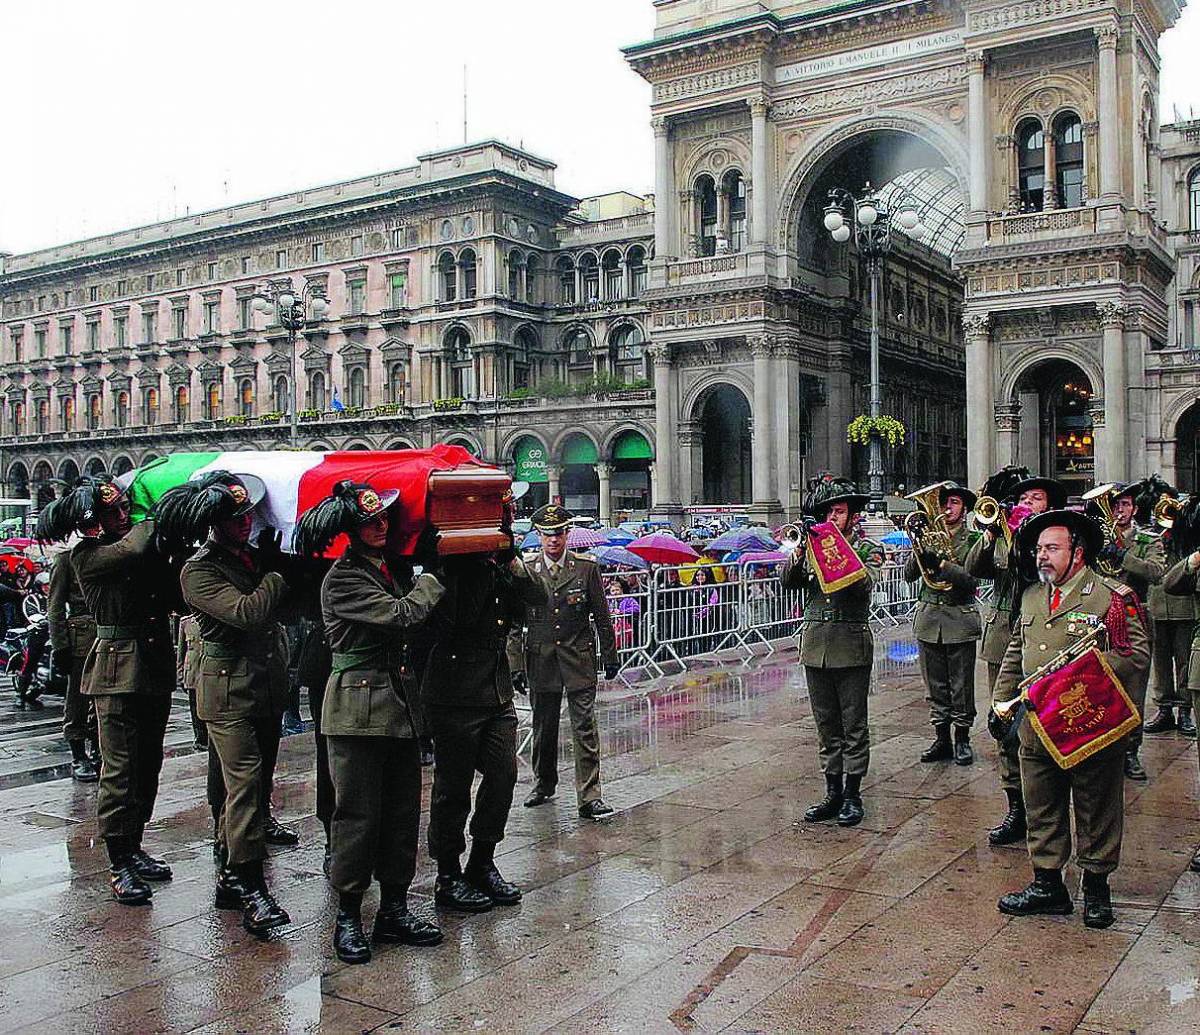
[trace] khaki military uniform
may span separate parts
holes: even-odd
[[[951,584],[948,590],[934,590],[923,581],[915,556],[910,556],[905,567],[905,579],[910,582],[920,581],[913,628],[919,647],[922,671],[927,688],[932,724],[936,727],[955,727],[970,730],[975,718],[974,683],[976,644],[981,635],[980,617],[975,598],[977,579],[963,567],[977,534],[968,532],[964,521],[951,536],[953,560],[945,561],[936,578]]]
[[[1196,596],[1190,592],[1185,595],[1168,592],[1164,580],[1150,586],[1148,610],[1154,624],[1153,661],[1153,702],[1158,708],[1175,707],[1192,708],[1188,671],[1190,654],[1196,626]],[[1171,547],[1170,538],[1164,537],[1164,555],[1168,572],[1173,572],[1184,558]],[[1175,585],[1180,585],[1178,573]]]
[[[1113,744],[1067,770],[1060,768],[1042,744],[1031,723],[1024,721],[1019,729],[1021,774],[1027,818],[1027,844],[1033,868],[1061,870],[1071,857],[1071,813],[1075,817],[1077,863],[1083,870],[1100,874],[1110,873],[1119,863],[1123,826],[1124,765],[1125,743]],[[1128,598],[1129,589],[1085,567],[1060,587],[1060,605],[1051,613],[1052,587],[1038,584],[1026,589],[1021,599],[1020,615],[1002,663],[996,689],[997,701],[1011,700],[1017,696],[1019,682],[1089,631],[1092,619],[1105,617],[1116,593]],[[1125,610],[1130,652],[1123,654],[1111,648],[1103,654],[1124,686],[1130,687],[1149,666],[1149,637],[1139,617]]]
[[[1012,634],[1012,609],[1019,582],[1015,559],[1003,534],[994,539],[982,533],[968,550],[964,566],[968,573],[976,578],[993,580],[992,603],[985,616],[979,653],[987,666],[989,691],[993,704],[999,669]],[[1017,746],[1010,738],[997,744],[1002,788],[1020,793],[1020,767]]]
[[[1135,523],[1130,529],[1129,544],[1122,564],[1121,581],[1135,591],[1142,602],[1148,604],[1151,588],[1161,582],[1167,570],[1164,546],[1160,535],[1140,528]],[[1147,666],[1137,677],[1133,684],[1127,687],[1127,691],[1138,707],[1139,714],[1145,715],[1145,704],[1151,668]],[[1128,738],[1128,748],[1135,752],[1143,742],[1143,732],[1140,725]],[[1155,625],[1152,618],[1147,629],[1152,652],[1156,636]]]
[[[104,839],[131,838],[136,848],[153,811],[162,761],[163,742],[175,681],[175,661],[168,616],[178,598],[176,576],[154,547],[154,522],[146,519],[119,540],[104,536],[84,538],[71,552],[72,569],[87,606],[96,620],[96,638],[85,660],[80,680],[81,692],[94,699],[102,761],[97,803],[99,835]]]
[[[63,736],[69,742],[81,742],[94,735],[94,717],[89,721],[89,715],[93,710],[91,701],[80,692],[84,663],[95,639],[95,621],[88,610],[86,601],[75,577],[69,551],[58,556],[52,567],[48,591],[47,616],[51,648],[54,653],[69,652],[70,664],[64,708]]]
[[[556,571],[544,555],[529,566],[532,578],[540,584],[548,597],[546,605],[528,607],[523,638],[518,627],[509,638],[509,664],[514,673],[525,672],[529,682],[533,723],[532,764],[537,788],[548,794],[554,792],[558,777],[558,739],[562,700],[565,691],[573,734],[576,788],[579,806],[601,798],[599,742],[595,719],[595,699],[597,688],[597,661],[595,641],[598,635],[604,665],[618,665],[615,635],[597,563],[566,551]]]
[[[1194,602],[1200,599],[1200,578],[1190,564],[1190,555],[1175,563],[1163,579],[1163,587],[1167,593],[1173,596],[1188,597]],[[1191,695],[1193,707],[1200,707],[1200,621],[1194,625],[1194,637],[1190,647],[1189,662],[1187,672],[1187,686]],[[1197,737],[1198,751],[1200,751],[1200,737]]]
[[[351,547],[332,567],[322,583],[321,608],[332,663],[321,705],[321,732],[326,736],[334,795],[330,832],[332,853],[331,883],[339,892],[361,894],[369,888],[373,877],[385,888],[406,892],[415,872],[419,832],[421,778],[418,736],[425,730],[419,696],[406,641],[413,628],[426,620],[445,593],[442,584],[431,575],[421,575],[412,586],[397,583],[385,566]]]
[[[288,690],[286,637],[275,616],[287,589],[278,572],[261,573],[255,549],[239,553],[210,540],[182,567],[181,582],[184,599],[192,609],[200,636],[199,662],[196,671],[196,715],[207,727],[211,750],[216,754],[224,792],[219,802],[213,800],[218,839],[226,849],[228,865],[237,866],[266,859],[265,827],[270,801],[263,798],[264,773],[273,771],[279,740],[279,723]]]
[[[870,595],[879,575],[883,558],[883,546],[867,539],[851,543],[867,569],[868,576],[845,588],[829,594],[822,593],[818,579],[809,567],[804,547],[795,550],[782,572],[782,587],[803,590],[805,603],[800,653],[819,739],[819,757],[822,771],[831,776],[866,774],[869,765],[870,745],[867,704],[874,653],[874,642],[869,623]]]
[[[517,779],[516,744],[517,723],[506,643],[512,629],[526,622],[526,606],[545,607],[549,598],[541,582],[533,580],[521,560],[504,569],[484,557],[451,558],[447,566],[447,593],[431,618],[432,647],[423,674],[423,695],[434,741],[435,766],[428,835],[430,855],[437,860],[456,860],[466,848],[464,830],[471,807],[471,788],[476,771],[482,775],[469,828],[474,840],[494,844],[502,841]]]

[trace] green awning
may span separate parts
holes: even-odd
[[[514,449],[515,471],[515,480],[532,483],[548,483],[547,464],[547,452],[545,446],[535,438],[526,436],[520,439]]]
[[[643,435],[634,431],[628,431],[621,434],[614,445],[613,456],[614,460],[653,460],[653,453],[649,443]]]
[[[583,464],[595,464],[599,459],[597,451],[592,442],[581,434],[570,439],[563,450],[563,461],[564,465]]]

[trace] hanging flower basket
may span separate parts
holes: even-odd
[[[878,436],[887,446],[894,447],[903,444],[906,438],[906,429],[901,421],[891,415],[882,415],[876,418],[865,415],[859,415],[851,421],[847,428],[847,439],[850,443],[868,445],[872,436]]]

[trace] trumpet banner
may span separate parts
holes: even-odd
[[[867,576],[867,570],[865,564],[837,527],[829,521],[811,525],[805,545],[806,557],[810,570],[815,573],[822,592],[830,593],[849,587]]]
[[[1032,684],[1024,693],[1029,705],[1027,716],[1039,738],[1056,763],[1063,769],[1069,769],[1124,737],[1142,722],[1136,706],[1105,658],[1095,647],[1084,654]]]

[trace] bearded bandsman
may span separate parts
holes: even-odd
[[[272,769],[278,748],[279,722],[288,688],[286,639],[276,616],[287,589],[276,560],[280,552],[273,531],[265,528],[258,538],[265,550],[249,546],[254,509],[266,493],[264,484],[256,477],[216,471],[165,492],[154,510],[165,542],[204,543],[181,570],[183,597],[193,612],[199,632],[199,662],[196,668],[196,708],[218,760],[225,790],[217,816],[217,837],[221,859],[215,894],[217,908],[241,908],[243,927],[257,936],[290,921],[269,891],[265,882],[267,806],[262,793],[264,769]]]
[[[151,900],[150,882],[171,880],[170,866],[148,855],[142,847],[143,832],[154,808],[163,753],[163,741],[175,683],[175,660],[168,617],[178,602],[178,577],[160,547],[153,519],[131,526],[129,501],[123,489],[103,475],[83,477],[56,505],[43,530],[47,539],[61,540],[78,530],[84,537],[71,551],[73,574],[96,625],[96,638],[82,667],[81,690],[95,705],[102,765],[97,800],[98,830],[110,857],[112,893],[117,901],[131,906]]]
[[[413,583],[410,563],[389,551],[390,510],[400,495],[394,490],[378,492],[368,484],[344,480],[334,485],[332,494],[301,517],[293,537],[297,554],[319,557],[341,533],[349,538],[349,546],[323,579],[320,607],[333,662],[321,706],[321,729],[326,738],[335,799],[332,816],[330,881],[340,895],[333,942],[338,957],[346,963],[367,963],[372,955],[361,921],[361,901],[374,876],[380,883],[381,897],[373,931],[374,941],[433,946],[443,940],[440,928],[408,911],[407,893],[415,871],[420,819],[421,770],[418,739],[425,726],[408,647],[408,638],[444,595],[442,582],[427,567],[436,566],[436,535],[431,528],[418,548],[427,568]]]
[[[1025,566],[1035,567],[1039,582],[1023,591],[1017,622],[1000,670],[995,691],[998,712],[1021,695],[1023,681],[1035,676],[1028,688],[1030,713],[1018,719],[1019,754],[1028,825],[1027,842],[1035,880],[1024,890],[1000,898],[999,911],[1013,915],[1070,914],[1074,903],[1061,874],[1071,855],[1071,816],[1074,812],[1077,862],[1083,872],[1084,922],[1089,927],[1108,927],[1114,920],[1107,878],[1119,862],[1123,825],[1125,730],[1138,721],[1124,688],[1142,676],[1149,665],[1149,648],[1142,605],[1129,587],[1100,575],[1089,566],[1103,545],[1098,524],[1077,511],[1055,510],[1028,519],[1016,542]],[[1099,658],[1066,659],[1059,653],[1095,634]],[[1033,698],[1045,679],[1058,678],[1070,665],[1075,672],[1065,689],[1051,696]]]
[[[968,573],[978,579],[990,579],[994,582],[991,606],[984,620],[980,653],[987,666],[989,692],[994,696],[1000,666],[1012,635],[1012,611],[1024,587],[1010,540],[1024,518],[1065,506],[1067,491],[1061,483],[1047,478],[1030,478],[1027,468],[1009,466],[989,478],[983,489],[983,495],[995,499],[1001,510],[996,523],[985,529],[968,552],[964,565]],[[998,742],[1001,785],[1008,802],[1008,809],[1000,824],[988,831],[989,842],[994,845],[1012,844],[1024,838],[1026,830],[1025,810],[1020,778],[1020,767],[1015,738],[1000,736]],[[989,715],[989,729],[996,729],[994,715]],[[1008,521],[1008,533],[998,525],[1001,521]]]
[[[827,787],[826,797],[806,810],[804,819],[814,822],[836,818],[840,826],[854,826],[865,816],[859,787],[868,768],[870,749],[867,706],[874,646],[869,620],[870,597],[883,560],[882,546],[861,536],[859,518],[868,499],[850,480],[821,477],[810,483],[804,504],[808,537],[821,534],[823,522],[832,525],[839,535],[825,534],[821,558],[810,558],[806,543],[797,544],[781,575],[784,588],[805,590],[805,606],[800,658],[805,667],[806,680],[819,739],[819,756]],[[852,576],[839,578],[814,569],[814,563],[824,563],[827,553],[836,554],[852,550],[853,557],[831,556],[828,563],[853,571]]]

